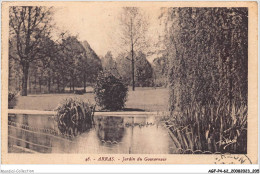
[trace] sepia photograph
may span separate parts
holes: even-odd
[[[8,110],[5,117],[2,109],[2,127],[6,132],[4,142],[6,155],[19,156],[48,154],[50,158],[61,155],[85,155],[81,162],[98,163],[137,163],[139,157],[143,163],[182,163],[170,160],[177,155],[184,155],[193,157],[193,163],[203,157],[215,159],[201,163],[221,163],[224,157],[231,156],[233,164],[257,163],[258,132],[257,121],[257,54],[251,57],[249,49],[250,39],[250,30],[249,6],[242,5],[226,6],[183,6],[146,2],[140,3],[108,2],[56,3],[43,4],[17,3],[5,3],[3,11],[7,18],[3,18],[6,34],[1,42],[5,41],[6,53],[2,55],[2,69],[4,66],[3,61],[7,61],[5,69],[7,91],[5,91]],[[256,140],[252,140],[252,128],[256,129]],[[2,160],[12,164],[11,158],[5,159],[2,155]],[[248,124],[250,119],[254,120],[255,126]],[[249,98],[250,91],[255,93]],[[251,145],[251,140],[257,144]],[[250,86],[249,80],[254,81]],[[256,156],[249,155],[256,152]],[[251,104],[253,109],[249,112]],[[187,159],[184,163],[190,163]]]

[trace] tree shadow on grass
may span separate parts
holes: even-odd
[[[145,110],[137,108],[124,108],[123,111],[145,111]]]
[[[76,94],[72,92],[68,93],[70,92],[62,93],[47,93],[43,94],[45,93],[39,94],[30,94],[26,96],[20,96],[23,97],[49,97],[62,96],[66,96],[70,97],[77,96],[81,95],[81,96],[85,94],[90,94],[95,92],[88,91],[90,92],[86,92],[81,94]]]

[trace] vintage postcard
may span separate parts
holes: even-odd
[[[257,37],[258,25],[257,2],[102,2],[45,2],[29,1],[27,2],[2,2],[2,65],[1,73],[2,77],[1,136],[2,148],[1,159],[3,164],[258,164],[258,158],[258,47]]]

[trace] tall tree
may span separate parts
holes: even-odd
[[[121,36],[122,43],[122,47],[126,47],[127,52],[130,53],[131,57],[128,61],[131,61],[132,74],[132,89],[134,92],[135,88],[135,61],[134,52],[135,52],[143,48],[146,44],[145,42],[147,29],[148,27],[148,23],[144,16],[138,7],[124,7],[120,19],[122,38]]]
[[[95,52],[91,47],[87,41],[84,41],[80,44],[82,44],[86,52],[87,60],[87,64],[88,66],[86,70],[86,78],[87,82],[92,83],[94,83],[96,80],[100,71],[102,70],[102,66],[100,58],[99,58]]]
[[[102,63],[103,71],[107,73],[109,73],[115,76],[116,77],[120,76],[119,75],[117,68],[117,64],[113,58],[113,56],[111,52],[112,51],[108,51],[104,57],[104,58],[101,59]]]
[[[62,54],[65,58],[63,63],[67,64],[66,65],[65,68],[68,70],[66,70],[70,78],[70,91],[72,87],[72,89],[74,93],[75,86],[79,79],[80,79],[80,75],[85,73],[87,71],[85,71],[87,67],[86,53],[85,49],[82,44],[78,41],[77,37],[71,36],[70,36],[62,40]]]
[[[16,54],[18,55],[19,61],[22,67],[22,91],[21,95],[26,97],[27,93],[27,87],[28,75],[30,64],[34,60],[43,58],[43,51],[41,52],[42,47],[40,47],[43,38],[49,37],[51,27],[50,23],[52,14],[51,10],[52,8],[33,6],[12,6],[9,10],[9,18],[10,38],[15,38],[15,41],[10,40],[9,44],[13,44],[16,49]]]

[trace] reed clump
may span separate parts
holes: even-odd
[[[59,130],[62,134],[75,136],[86,131],[92,127],[93,123],[93,118],[95,109],[94,105],[91,104],[87,102],[84,102],[77,98],[66,98],[57,108],[57,114],[55,115],[55,119],[57,122],[58,128]]]
[[[173,117],[168,118],[166,124],[170,131],[170,134],[180,154],[181,153],[234,153],[239,154],[247,152],[247,119],[248,113],[246,105],[238,105],[231,104],[231,108],[228,103],[220,103],[217,105],[210,105],[201,107],[197,104],[195,104],[184,112],[182,113],[175,113]]]

